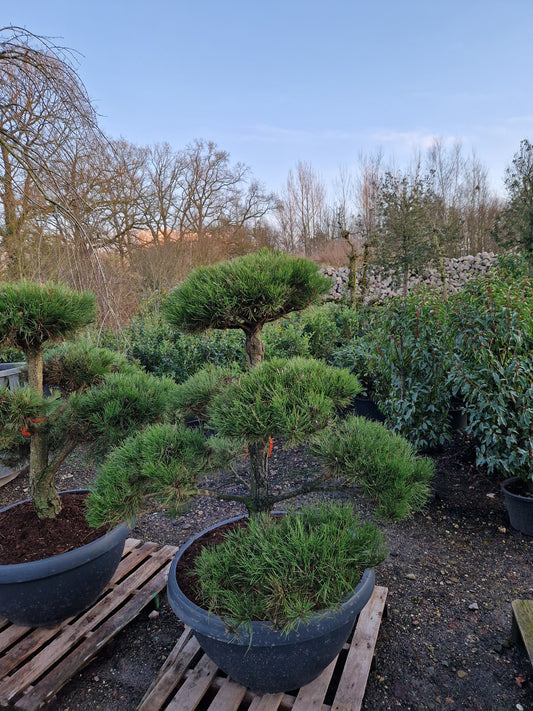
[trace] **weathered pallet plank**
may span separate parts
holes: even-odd
[[[524,645],[532,665],[533,663],[533,600],[516,600],[512,602],[513,620],[513,637],[516,641],[520,637]]]
[[[278,711],[281,703],[284,697],[284,693],[278,693],[276,694],[265,694],[261,696],[256,696],[253,700],[249,708],[249,711]]]
[[[332,711],[355,711],[361,708],[362,703],[368,677],[386,600],[387,589],[377,587],[367,605],[355,629],[343,672],[332,706]]]
[[[201,702],[208,711],[239,711],[243,708],[253,711],[360,711],[373,656],[374,650],[386,604],[387,588],[376,586],[371,598],[359,616],[351,640],[344,646],[342,655],[333,660],[318,678],[299,690],[296,696],[286,693],[257,695],[237,684],[221,673],[204,653],[194,666],[190,666],[198,656],[199,647],[188,627],[183,633],[138,707],[136,711],[194,711]],[[328,694],[335,699],[332,705],[324,703]]]
[[[216,664],[209,659],[206,655],[203,655],[191,674],[171,701],[167,707],[167,711],[184,711],[184,709],[194,711],[209,687],[218,669]]]
[[[158,547],[152,543],[143,544],[135,539],[127,539],[120,566],[113,579],[98,601],[88,610],[76,618],[70,618],[56,627],[30,629],[9,625],[0,632],[0,673],[0,705],[27,711],[33,711],[54,696],[61,687],[94,656],[103,645],[125,626],[165,587],[171,562],[178,548],[171,546]]]
[[[82,668],[95,654],[102,647],[119,631],[129,623],[145,606],[155,592],[161,590],[165,583],[164,575],[155,578],[146,586],[145,590],[147,597],[136,595],[109,620],[96,631],[91,633],[87,637],[76,649],[72,651],[68,658],[59,663],[54,665],[53,669],[24,696],[17,704],[17,708],[26,711],[33,711],[38,708],[43,699],[50,699],[72,676],[74,671]]]
[[[157,544],[150,543],[139,544],[139,547],[129,551],[127,555],[124,555],[120,563],[111,580],[110,585],[114,585],[144,560],[157,548]]]
[[[228,678],[223,680],[223,681],[215,697],[209,707],[208,711],[237,711],[246,694],[246,688],[245,688]]]
[[[161,708],[185,674],[193,658],[200,649],[199,643],[192,635],[190,629],[186,628],[165,662],[158,675],[147,691],[138,707],[138,711],[151,711]]]
[[[118,609],[120,615],[120,607],[128,597],[134,593],[144,583],[147,578],[157,572],[166,556],[161,557],[158,551],[154,556],[147,559],[142,567],[133,572],[122,584],[114,588],[96,605],[91,608],[72,624],[63,624],[54,630],[59,633],[53,640],[54,628],[44,628],[37,630],[35,635],[28,637],[24,646],[25,655],[28,656],[28,646],[33,642],[32,655],[28,662],[5,682],[0,682],[0,700],[3,695],[4,686],[9,686],[13,689],[19,687],[24,688],[31,684],[60,659],[66,651],[74,647],[79,640],[92,633],[96,626],[112,612]],[[36,652],[37,646],[41,646],[43,640],[51,639],[41,651]],[[15,656],[18,649],[14,648],[10,656]],[[165,584],[166,580],[163,576],[160,590]]]

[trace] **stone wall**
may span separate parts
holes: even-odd
[[[477,276],[487,273],[497,260],[497,255],[491,252],[482,252],[474,256],[470,255],[458,258],[448,258],[444,259],[447,287],[449,293],[459,291],[467,281]],[[367,273],[368,285],[364,303],[380,302],[392,296],[401,294],[402,290],[395,284],[392,274],[372,269]],[[327,267],[320,271],[331,277],[333,285],[329,295],[329,300],[339,300],[347,296],[348,268],[344,267],[339,268]],[[439,269],[430,267],[423,274],[409,278],[408,287],[410,291],[422,283],[438,290],[442,290],[442,286]],[[358,269],[358,281],[361,273]]]

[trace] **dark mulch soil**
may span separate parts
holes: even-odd
[[[4,511],[0,518],[0,564],[14,564],[39,560],[77,548],[92,542],[106,533],[108,527],[104,526],[97,529],[91,528],[85,519],[86,493],[65,493],[61,495],[62,510],[54,519],[39,519],[31,502],[27,501]]]
[[[381,523],[390,543],[390,557],[376,570],[377,583],[388,588],[388,616],[382,623],[376,650],[376,664],[369,677],[363,708],[367,711],[386,709],[492,711],[533,710],[533,673],[525,651],[511,643],[511,600],[522,598],[533,599],[533,540],[510,529],[497,478],[475,468],[472,443],[467,439],[459,438],[434,457],[437,467],[434,497],[424,511],[404,523]],[[61,691],[49,708],[58,711],[133,711],[177,640],[182,627],[162,595],[156,619],[146,609]],[[156,513],[143,519],[131,534],[137,538],[177,546],[212,523],[243,512],[239,505],[206,498],[194,502],[188,514],[173,522]],[[283,452],[275,448],[271,459],[276,490],[280,491],[307,477],[316,464],[300,449]],[[59,484],[65,489],[87,486],[95,474],[79,452],[62,467]],[[20,477],[0,488],[0,506],[28,498],[27,477]],[[370,508],[363,501],[355,504],[363,516],[370,515]],[[215,484],[227,483],[222,473]]]

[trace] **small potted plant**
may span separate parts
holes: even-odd
[[[94,525],[113,524],[159,507],[176,514],[194,496],[203,495],[244,503],[250,519],[226,521],[200,534],[181,549],[169,570],[168,599],[179,617],[192,628],[206,652],[230,677],[256,691],[273,692],[296,688],[310,681],[336,656],[345,641],[357,615],[371,595],[374,582],[372,568],[385,556],[381,538],[375,524],[359,521],[344,507],[313,508],[273,518],[269,513],[287,499],[309,492],[360,487],[380,505],[380,512],[399,519],[425,503],[433,470],[431,461],[416,457],[410,444],[377,423],[351,417],[341,422],[337,414],[360,388],[355,375],[313,359],[298,358],[263,360],[261,326],[319,299],[329,286],[312,262],[267,250],[195,271],[168,298],[163,308],[169,322],[191,333],[209,328],[242,328],[249,370],[205,368],[177,388],[173,402],[181,416],[194,415],[201,427],[189,428],[181,420],[148,428],[131,437],[108,456],[88,500],[88,519]],[[269,454],[279,445],[307,444],[327,464],[291,491],[280,491],[271,488]],[[205,474],[217,470],[222,465],[234,472],[234,489],[212,489],[205,483]],[[299,589],[310,570],[321,573],[312,593]],[[330,598],[322,594],[332,580],[343,581]],[[210,547],[196,559],[199,563],[186,562],[192,549]],[[270,612],[253,600],[276,599]],[[210,541],[223,533],[224,545],[211,548]],[[259,597],[260,582],[268,584]],[[193,567],[192,595],[189,571]],[[272,568],[266,562],[277,558]]]
[[[157,419],[167,407],[168,395],[174,384],[141,373],[117,354],[79,341],[44,352],[45,346],[74,336],[96,316],[96,302],[91,292],[78,293],[58,284],[20,283],[0,286],[0,346],[16,347],[25,354],[29,386],[15,389],[0,387],[0,447],[23,460],[28,459],[30,500],[16,504],[0,511],[0,525],[3,534],[0,546],[0,616],[26,626],[51,625],[81,611],[96,599],[111,577],[120,559],[128,529],[126,522],[110,530],[106,527],[94,531],[85,521],[83,508],[88,491],[58,493],[55,483],[56,474],[61,464],[81,441],[91,441],[93,454],[104,451],[146,421]],[[50,396],[43,395],[43,372],[53,391]]]

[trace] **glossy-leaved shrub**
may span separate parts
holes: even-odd
[[[475,436],[477,465],[486,465],[488,470],[500,472],[504,476],[520,476],[533,485],[533,387],[533,282],[526,273],[503,269],[486,277],[469,283],[462,292],[451,300],[450,321],[454,343],[453,369],[451,375],[453,384],[466,403],[468,415],[467,431]]]
[[[418,291],[403,297],[395,297],[376,310],[370,324],[364,333],[336,352],[336,363],[361,374],[361,379],[385,416],[390,429],[401,434],[411,441],[417,449],[429,448],[442,444],[450,438],[451,432],[448,416],[451,396],[449,377],[451,362],[452,343],[447,323],[447,304],[439,295],[426,291]]]
[[[244,339],[243,334],[237,331],[226,331],[214,330],[200,334],[192,334],[182,333],[170,327],[161,317],[157,302],[150,311],[148,303],[132,321],[125,333],[127,345],[126,350],[129,358],[137,362],[146,370],[154,375],[171,377],[178,383],[182,383],[207,364],[224,367],[236,361],[244,367],[243,345]]]

